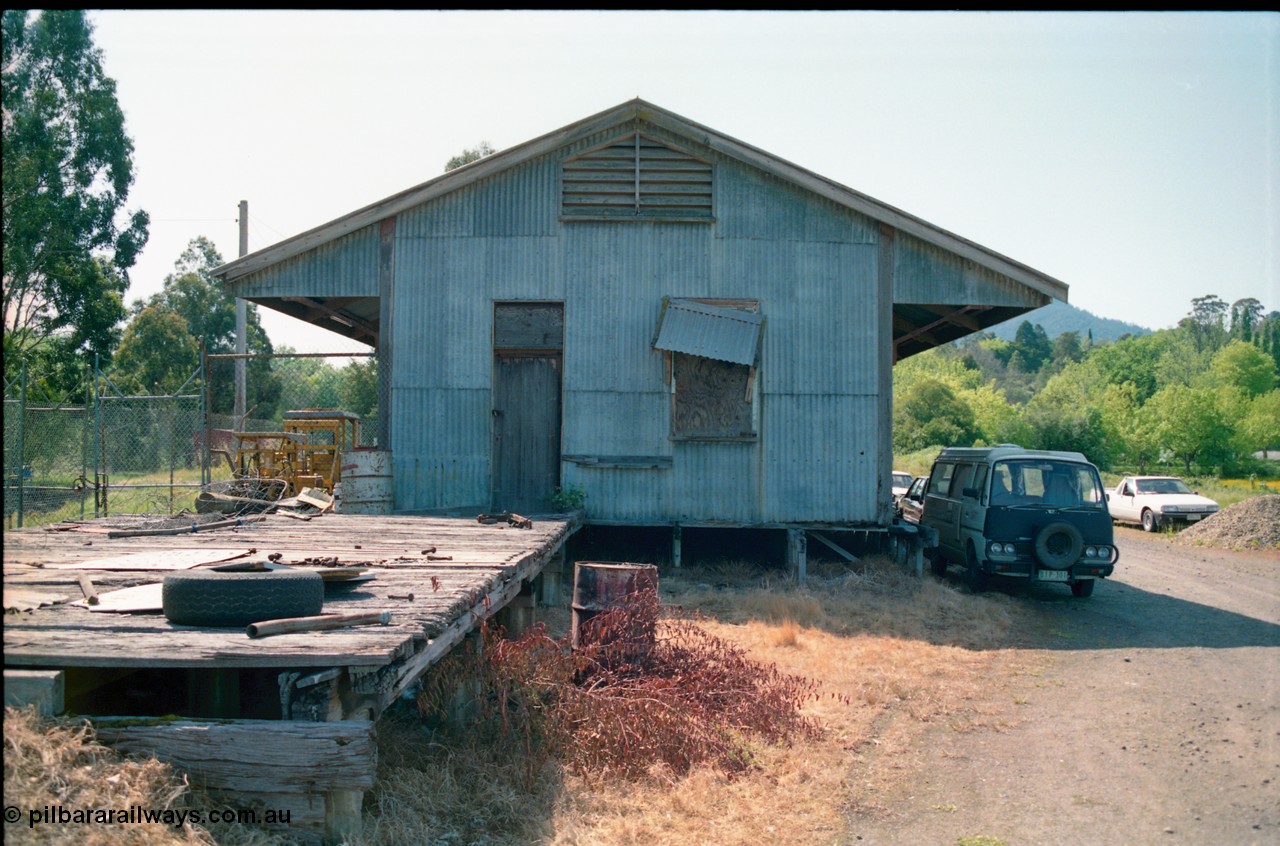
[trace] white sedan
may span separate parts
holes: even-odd
[[[1163,525],[1179,522],[1188,523],[1200,520],[1218,511],[1219,503],[1193,492],[1180,478],[1165,476],[1130,476],[1123,479],[1107,496],[1111,516],[1115,521],[1141,525],[1146,532],[1158,531]]]
[[[892,497],[895,502],[906,493],[913,480],[913,476],[909,473],[905,471],[893,471],[891,485],[892,493]]]

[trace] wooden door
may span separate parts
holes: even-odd
[[[551,498],[560,482],[561,402],[563,326],[563,309],[559,303],[497,303],[495,309],[493,421],[494,453],[493,510],[526,514],[551,510]]]

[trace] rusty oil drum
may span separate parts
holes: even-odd
[[[640,593],[651,590],[656,597],[658,586],[658,568],[652,564],[612,562],[584,562],[575,563],[571,624],[572,647],[576,649],[585,644],[596,642],[597,636],[589,622],[596,616],[623,605]],[[636,646],[652,647],[656,618],[641,635],[647,642]]]

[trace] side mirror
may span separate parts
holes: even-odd
[[[1106,493],[1105,496],[1106,500],[1109,501],[1111,500],[1111,495],[1110,493]]]

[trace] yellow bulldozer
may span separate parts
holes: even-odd
[[[312,408],[286,411],[283,416],[282,431],[232,433],[234,450],[221,451],[231,466],[232,480],[224,492],[202,494],[203,506],[211,508],[221,499],[224,506],[229,500],[240,499],[272,502],[296,496],[306,488],[322,490],[331,496],[335,485],[341,481],[342,453],[360,446],[361,420],[358,414],[336,409]]]

